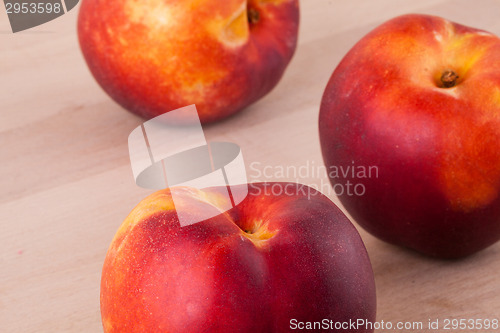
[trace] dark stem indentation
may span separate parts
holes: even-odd
[[[248,20],[250,24],[255,24],[259,22],[260,20],[260,12],[253,8],[248,8]]]
[[[445,70],[442,75],[441,78],[442,87],[446,88],[450,88],[455,86],[459,77],[453,70]]]

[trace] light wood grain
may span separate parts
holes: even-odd
[[[118,226],[136,204],[151,192],[137,187],[134,183],[129,164],[127,145],[128,133],[143,121],[120,108],[101,91],[88,71],[79,50],[75,31],[77,10],[35,29],[17,34],[10,33],[5,11],[0,8],[0,256],[0,332],[102,332],[99,310],[100,269],[108,246]],[[337,0],[303,0],[299,48],[279,86],[263,99],[236,116],[205,128],[207,139],[231,141],[241,145],[250,179],[256,179],[255,162],[263,166],[321,164],[317,127],[319,102],[328,78],[338,62],[354,43],[376,25],[396,15],[412,12],[436,14],[461,23],[485,29],[500,36],[500,1],[432,0],[412,1],[390,0],[371,1]],[[463,318],[500,318],[500,243],[462,261],[451,262],[434,260],[386,244],[360,230],[371,258],[377,286],[379,321],[419,321],[427,323],[428,319]],[[325,189],[327,179],[311,175],[299,181]],[[296,180],[291,177],[273,180]]]

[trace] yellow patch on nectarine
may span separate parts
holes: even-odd
[[[242,230],[242,234],[253,243],[257,247],[261,248],[265,245],[267,240],[271,239],[277,232],[269,230],[268,223],[266,223],[261,220],[252,222],[253,226],[251,230]]]
[[[498,193],[494,185],[489,183],[486,179],[482,179],[481,172],[476,172],[476,175],[471,174],[469,168],[464,168],[461,166],[455,167],[452,163],[443,170],[443,174],[445,189],[449,202],[455,210],[460,211],[468,212],[478,208],[485,206],[498,197]]]
[[[459,156],[450,154],[447,154],[443,161],[441,172],[441,181],[444,192],[450,203],[453,208],[458,211],[468,212],[478,208],[485,207],[498,197],[498,184],[500,181],[500,169],[499,164],[495,162],[500,160],[500,156],[499,152],[493,151],[489,142],[495,142],[498,138],[498,134],[491,130],[491,124],[480,124],[466,128],[459,126],[452,128],[449,133],[444,142],[445,148],[448,152],[457,151],[458,146],[462,152]],[[469,131],[470,133],[467,140],[462,140],[459,131]]]
[[[139,222],[156,213],[164,211],[171,211],[175,210],[171,194],[169,189],[158,191],[147,197],[138,204],[127,217],[118,230],[115,236],[112,245],[118,245],[117,252],[120,246],[127,236]],[[121,242],[116,241],[120,238],[123,238]]]
[[[246,2],[243,2],[232,15],[225,19],[216,20],[212,21],[209,30],[219,40],[229,47],[237,47],[245,44],[249,38],[250,35]]]
[[[447,43],[445,44],[442,57],[443,61],[441,70],[436,73],[436,76],[441,75],[441,71],[447,67],[456,70],[459,77],[459,80],[457,84],[468,76],[470,69],[474,67],[478,61],[483,57],[486,50],[482,45],[471,45],[476,37],[476,35],[468,33],[469,34],[456,35]]]
[[[134,228],[149,217],[157,213],[180,210],[191,210],[196,209],[198,203],[212,207],[228,218],[230,218],[225,208],[232,206],[229,200],[223,193],[208,190],[206,191],[188,187],[174,187],[167,189],[158,191],[147,197],[138,204],[127,217],[118,230],[114,238],[110,251],[115,251],[119,252],[121,247],[125,243],[127,238],[132,232]],[[172,196],[172,191],[176,196],[175,206]]]

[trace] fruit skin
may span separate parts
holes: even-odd
[[[322,152],[326,166],[377,166],[378,177],[362,179],[331,177],[331,183],[362,182],[367,192],[361,196],[341,196],[340,200],[356,221],[372,234],[387,242],[411,248],[427,255],[445,258],[456,258],[469,255],[487,247],[500,239],[500,40],[489,33],[450,22],[437,17],[422,15],[408,15],[393,19],[375,29],[357,43],[344,58],[333,73],[323,95],[319,118],[319,129]],[[441,88],[440,77],[445,69],[453,69],[460,76],[455,87]]]
[[[290,320],[307,321],[320,321],[324,319],[343,322],[360,318],[374,322],[376,304],[374,278],[369,259],[359,234],[342,212],[326,197],[306,186],[293,183],[254,183],[249,186],[249,194],[239,205],[226,213],[192,225],[180,227],[174,209],[169,189],[156,192],[142,201],[129,215],[116,234],[109,249],[103,266],[101,286],[101,312],[104,332],[290,332]],[[182,204],[176,201],[177,209],[189,209],[195,217],[200,209],[213,209],[226,199],[221,194],[221,188],[214,187],[202,191],[181,187]],[[271,188],[284,190],[281,195],[271,195]],[[245,185],[241,185],[233,191],[241,191]],[[373,332],[361,329],[355,332]]]
[[[298,0],[227,0],[223,1],[203,0],[82,0],[78,20],[78,33],[81,50],[92,74],[104,90],[118,103],[128,110],[148,119],[187,105],[196,104],[202,122],[212,122],[233,114],[264,96],[278,83],[296,48],[299,18]],[[249,9],[258,20],[254,23],[249,23],[248,13]]]

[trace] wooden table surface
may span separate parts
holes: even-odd
[[[11,34],[4,7],[0,11],[0,163],[0,332],[102,332],[99,308],[100,273],[105,253],[116,230],[132,208],[151,191],[139,188],[134,183],[128,158],[127,137],[143,120],[125,111],[106,96],[90,75],[78,47],[76,32],[77,9],[56,20],[28,31]],[[500,35],[500,1],[496,0],[404,0],[301,0],[300,42],[296,54],[280,84],[267,96],[238,115],[220,123],[205,127],[207,139],[235,142],[241,146],[251,181],[256,179],[255,167],[314,164],[321,165],[317,126],[319,102],[327,81],[337,63],[356,41],[378,24],[397,15],[412,12],[435,14],[464,24],[481,28]],[[425,327],[429,319],[442,321],[447,318],[500,318],[500,243],[463,260],[450,262],[430,259],[384,243],[360,230],[371,258],[376,280],[378,303],[377,319],[394,322],[423,322]],[[300,181],[328,190],[326,179],[312,175]],[[266,180],[285,181],[286,177]],[[425,328],[420,332],[437,332]]]

